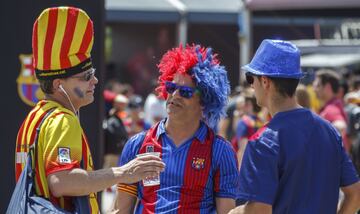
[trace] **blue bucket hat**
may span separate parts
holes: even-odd
[[[299,79],[303,76],[303,74],[300,68],[300,52],[298,48],[293,44],[291,42],[279,40],[274,40],[264,39],[257,50],[253,58],[250,63],[241,68],[246,71],[245,74],[249,74],[272,77],[278,78],[282,78]]]

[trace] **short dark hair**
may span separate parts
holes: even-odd
[[[278,92],[284,97],[293,97],[300,80],[299,79],[281,78],[268,77],[274,84]]]
[[[46,94],[52,94],[53,92],[53,79],[49,79],[51,80],[39,80],[40,87],[42,91]]]
[[[326,69],[321,69],[316,72],[316,77],[319,78],[320,81],[323,86],[329,83],[334,93],[336,93],[339,91],[340,83],[340,78],[339,74],[337,74],[334,70]]]

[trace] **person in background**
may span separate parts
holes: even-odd
[[[157,97],[154,93],[150,93],[147,97],[145,101],[144,108],[144,113],[145,121],[150,124],[153,125],[165,118],[167,117],[166,106],[166,105],[165,101]]]
[[[153,103],[145,103],[145,107],[144,111],[145,117],[146,115],[148,119],[147,122],[152,125],[153,125],[159,122],[163,119],[167,117],[166,107],[166,103],[162,100],[161,100],[156,97],[155,96],[156,100],[155,99]],[[150,105],[147,105],[148,104]]]
[[[237,121],[236,128],[236,134],[232,141],[232,144],[237,154],[238,161],[240,167],[244,151],[247,144],[252,135],[256,133],[257,130],[263,126],[263,122],[258,115],[261,110],[261,107],[257,105],[255,96],[253,90],[247,90],[243,93],[244,99],[244,103],[243,110],[244,114],[242,115],[240,120]]]
[[[310,98],[309,92],[308,91],[305,85],[299,84],[297,88],[296,89],[295,95],[296,97],[297,103],[301,106],[308,109],[311,109]]]
[[[359,174],[360,174],[360,89],[359,87],[358,91],[353,91],[346,94],[344,99],[345,103],[345,112],[347,113],[348,119],[348,127],[347,131],[351,145],[350,154],[353,162]]]
[[[122,152],[124,146],[128,139],[128,134],[124,125],[123,121],[127,116],[126,109],[129,102],[129,99],[125,96],[121,94],[117,94],[113,101],[113,108],[109,112],[109,117],[105,119],[103,123],[103,127],[105,139],[105,144],[104,159],[103,168],[116,167],[118,162],[119,156]],[[102,213],[106,213],[110,211],[112,207],[112,203],[115,196],[116,190],[116,185],[111,186],[102,192],[101,209]]]
[[[341,133],[346,151],[349,151],[351,146],[347,138],[347,116],[344,110],[343,101],[336,96],[338,92],[340,87],[340,77],[335,71],[331,70],[320,70],[316,72],[316,76],[313,84],[314,90],[317,96],[321,101],[323,105],[318,114],[323,118],[328,121]]]
[[[314,89],[313,86],[313,84],[309,84],[305,86],[307,87],[306,88],[309,95],[310,103],[310,109],[314,112],[319,112],[320,109],[322,104],[320,100],[318,99]]]
[[[240,93],[242,94],[237,95],[232,99],[234,99],[235,107],[235,108],[232,114],[233,114],[232,124],[229,124],[232,126],[230,126],[233,133],[232,135],[233,135],[232,139],[228,141],[232,141],[235,137],[236,139],[236,128],[239,120],[241,120],[241,119],[245,113],[245,109],[244,111],[245,105],[245,100],[244,93]]]
[[[241,91],[244,89],[240,86],[237,86],[234,91],[229,98],[229,101],[226,107],[226,113],[225,117],[220,119],[218,126],[218,134],[227,140],[230,141],[232,140],[235,134],[235,131],[234,126],[236,121],[236,117],[241,115],[242,113],[240,109],[241,109],[241,99],[243,98],[239,98],[241,95]]]
[[[128,106],[129,100],[127,97],[119,93],[115,98],[113,103],[113,107],[110,111],[110,116],[104,121],[103,126],[105,138],[105,150],[104,163],[103,168],[107,168],[116,166],[118,161],[118,157],[121,153],[125,144],[128,139],[128,134],[124,125],[123,121],[127,116],[125,111],[127,106]]]
[[[138,133],[142,131],[148,130],[151,126],[151,125],[144,120],[143,103],[143,101],[142,97],[138,95],[133,95],[129,100],[128,107],[127,105],[127,110],[128,114],[124,121],[124,124],[129,137],[131,137]]]
[[[107,81],[104,88],[103,95],[105,103],[105,113],[107,118],[109,115],[109,111],[113,108],[113,104],[114,100],[117,95],[117,94],[121,93],[122,89],[122,85],[118,80],[114,79],[111,79]]]

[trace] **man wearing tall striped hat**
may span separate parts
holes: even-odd
[[[152,156],[138,158],[121,167],[93,171],[93,163],[86,136],[81,127],[78,116],[80,108],[93,102],[95,86],[98,82],[90,55],[93,43],[93,25],[91,20],[83,10],[71,7],[55,7],[44,10],[34,23],[33,32],[33,48],[34,66],[41,89],[47,97],[38,103],[27,116],[18,132],[16,146],[16,161],[15,168],[17,181],[26,163],[26,156],[31,146],[35,144],[35,153],[32,158],[35,162],[35,186],[36,194],[49,200],[54,204],[69,211],[74,211],[73,200],[75,196],[87,196],[88,209],[85,213],[95,213],[99,212],[95,193],[120,182],[133,183],[145,178],[155,176],[163,169],[164,165],[159,158]]]

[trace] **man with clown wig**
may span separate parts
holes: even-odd
[[[166,106],[168,117],[158,123],[146,132],[139,133],[130,139],[126,145],[121,156],[120,165],[126,164],[140,154],[152,152],[158,153],[166,165],[165,170],[159,176],[160,184],[149,185],[144,180],[130,185],[119,183],[115,205],[115,209],[121,213],[133,213],[137,201],[136,213],[226,213],[235,206],[235,201],[239,186],[236,156],[229,142],[216,135],[213,130],[221,117],[225,115],[224,110],[230,90],[227,72],[217,59],[211,48],[204,48],[197,45],[187,45],[185,48],[181,46],[168,51],[162,58],[158,66],[160,74],[157,90],[158,96],[166,100]]]

